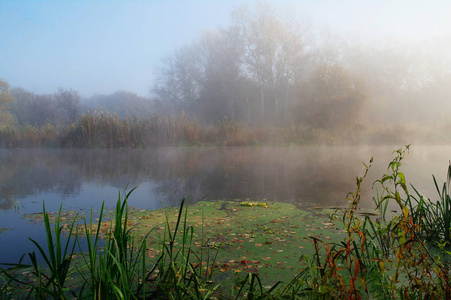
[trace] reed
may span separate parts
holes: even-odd
[[[31,287],[29,296],[34,293],[39,300],[48,296],[58,299],[69,299],[68,294],[74,295],[66,285],[67,280],[73,271],[71,264],[73,257],[76,243],[74,242],[72,233],[74,232],[76,217],[70,225],[66,226],[61,225],[61,208],[55,221],[53,233],[50,224],[49,217],[45,209],[45,203],[43,209],[44,223],[47,242],[47,247],[42,246],[34,240],[29,238],[31,242],[35,245],[41,257],[46,264],[45,270],[38,261],[38,256],[34,251],[27,254],[33,264],[29,265],[22,264],[23,255],[18,264],[8,264],[17,268],[32,267],[32,273],[37,283],[33,284],[29,281],[25,281],[16,276],[10,274],[2,268],[1,272],[6,275],[9,279],[6,286],[1,286],[4,292],[8,291],[8,284],[12,282]],[[63,232],[65,227],[68,233],[64,243]],[[8,297],[13,294],[7,294]]]
[[[86,254],[82,256],[85,266],[78,271],[84,281],[84,285],[88,287],[88,295],[94,299],[108,298],[127,299],[134,298],[139,284],[143,280],[146,258],[145,252],[147,235],[140,241],[136,241],[131,230],[127,228],[128,218],[128,212],[127,201],[134,188],[130,192],[119,194],[114,217],[111,228],[107,233],[105,239],[105,246],[100,250],[99,245],[101,237],[101,228],[104,216],[104,205],[102,205],[97,226],[93,222],[93,214],[92,210],[89,225],[84,218],[84,231],[87,247]]]
[[[347,234],[345,240],[335,243],[330,243],[314,238],[315,254],[310,258],[306,258],[307,266],[286,289],[284,293],[290,293],[291,297],[333,298],[350,299],[373,298],[377,299],[396,298],[434,299],[447,298],[451,295],[450,268],[446,241],[439,246],[444,250],[439,257],[433,254],[435,246],[424,239],[428,234],[439,232],[444,241],[446,232],[442,226],[446,226],[449,176],[441,191],[436,184],[440,199],[436,204],[419,196],[418,191],[416,196],[410,194],[405,177],[401,170],[402,162],[410,147],[407,146],[395,151],[396,156],[389,164],[388,169],[389,173],[385,174],[376,182],[383,190],[374,201],[381,214],[377,219],[366,215],[363,219],[355,214],[360,198],[360,185],[364,177],[357,178],[357,187],[355,192],[351,194],[349,205],[343,215],[343,224]],[[400,214],[386,217],[387,202],[394,202],[400,207]],[[437,231],[433,221],[439,224],[441,230]],[[365,175],[370,166],[366,166]]]
[[[187,219],[187,199],[183,198],[173,231],[166,212],[166,220],[165,231],[160,244],[160,256],[158,260],[156,284],[150,298],[165,299],[209,299],[220,285],[210,287],[207,280],[212,273],[212,266],[216,257],[213,258],[213,262],[210,261],[210,255],[207,254],[206,262],[201,255],[196,255],[193,246],[193,242],[194,226],[188,226]],[[204,278],[202,267],[205,261],[207,267]],[[198,260],[193,260],[193,256]]]
[[[391,144],[413,140],[417,142],[436,144],[445,144],[451,142],[446,134],[446,126],[441,127],[433,126],[426,127],[417,123],[404,124],[394,123],[390,124],[354,125],[336,132],[332,129],[294,125],[282,127],[265,127],[258,128],[234,119],[225,117],[213,125],[201,124],[197,118],[188,116],[183,112],[176,115],[155,114],[139,119],[135,117],[121,118],[116,114],[95,111],[83,114],[76,122],[67,124],[48,124],[38,127],[28,125],[16,126],[3,126],[0,130],[0,147],[8,148],[27,147],[83,147],[94,148],[176,146],[220,145],[232,146],[311,144],[323,144],[327,145],[346,144]]]
[[[441,191],[440,190],[436,180],[435,176],[433,177],[434,183],[438,193],[440,199],[436,203],[436,208],[435,215],[438,216],[437,221],[437,225],[439,233],[441,238],[443,238],[446,243],[451,243],[451,200],[450,195],[451,173],[451,163],[449,164],[447,175],[447,180],[443,184]]]
[[[13,280],[7,277],[0,276],[0,299],[4,300],[8,300],[12,299],[13,295],[11,292],[10,282]]]
[[[28,286],[31,290],[27,297],[65,299],[71,298],[82,299],[194,299],[209,299],[220,285],[211,288],[208,283],[211,278],[218,249],[213,257],[209,251],[204,255],[198,255],[192,247],[194,227],[188,225],[186,198],[182,201],[175,227],[172,228],[167,214],[164,234],[157,239],[160,246],[159,257],[154,261],[147,259],[148,236],[155,230],[152,229],[139,239],[136,239],[134,229],[128,227],[128,200],[133,190],[120,192],[112,220],[105,221],[104,204],[102,204],[97,224],[94,223],[94,215],[92,209],[89,220],[84,219],[79,233],[75,218],[69,226],[61,226],[61,208],[52,230],[48,214],[44,209],[44,224],[46,232],[47,248],[30,238],[30,240],[36,247],[40,256],[45,263],[45,267],[41,267],[36,252],[28,253],[32,265],[22,264],[22,258],[18,264],[10,264],[15,270],[32,267],[33,278],[24,278],[17,272],[0,269],[6,278],[0,288],[3,300],[12,296],[11,282],[17,285]],[[73,265],[75,245],[79,246],[80,252],[77,265]],[[102,227],[106,222],[110,223],[109,229],[106,233],[102,232]],[[88,247],[84,250],[81,241],[83,237]],[[71,281],[72,288],[68,287],[67,281]],[[64,243],[63,234],[67,235]],[[203,271],[204,264],[208,268]]]

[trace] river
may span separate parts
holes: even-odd
[[[138,186],[131,196],[129,206],[145,209],[158,209],[164,206],[178,206],[183,196],[189,196],[190,204],[203,199],[212,200],[219,199],[287,202],[325,207],[346,206],[346,195],[355,188],[355,178],[363,173],[362,161],[366,163],[374,156],[374,162],[363,188],[362,206],[371,207],[373,197],[376,193],[371,184],[387,171],[388,164],[394,156],[391,152],[401,146],[293,146],[289,147],[229,147],[130,149],[0,149],[0,228],[8,229],[0,234],[0,263],[17,262],[21,254],[35,250],[28,237],[43,242],[44,230],[42,225],[31,222],[25,215],[42,212],[44,200],[47,211],[57,211],[61,204],[65,210],[87,212],[92,208],[99,209],[104,200],[107,207],[114,207],[119,193],[128,185],[129,189]],[[426,196],[438,199],[432,179],[433,173],[441,185],[446,178],[448,162],[451,158],[451,146],[417,146],[413,145],[402,167],[408,181]]]

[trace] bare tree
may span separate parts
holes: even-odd
[[[221,119],[225,116],[247,121],[248,124],[261,125],[263,121],[267,124],[286,124],[290,105],[296,101],[302,81],[307,78],[308,48],[309,40],[307,39],[309,27],[304,24],[301,25],[292,18],[278,16],[273,8],[259,1],[255,6],[243,6],[232,12],[232,23],[226,28],[208,32],[197,42],[176,52],[162,61],[152,90],[154,97],[163,109],[171,112],[185,110],[199,114],[200,118],[211,123]]]
[[[157,76],[152,92],[160,103],[160,106],[169,113],[185,110],[192,110],[193,106],[199,95],[199,81],[200,75],[199,62],[196,45],[192,45],[194,46],[182,48],[173,55],[163,59],[161,64],[157,71]]]
[[[30,114],[29,119],[29,124],[36,127],[40,127],[49,124],[54,126],[59,124],[59,116],[56,105],[55,100],[52,94],[44,94],[40,95],[36,95],[33,100],[29,104],[29,108],[32,113]]]
[[[288,104],[295,94],[289,91],[299,84],[299,80],[304,76],[300,75],[306,70],[308,38],[309,26],[301,26],[292,18],[282,18],[277,16],[275,10],[263,2],[258,2],[255,7],[243,6],[233,12],[232,17],[233,23],[239,30],[245,49],[243,60],[243,67],[246,71],[248,77],[256,82],[259,90],[261,120],[267,122],[269,117],[279,119],[283,116],[280,112],[281,101],[284,105],[284,117],[287,120]]]
[[[76,122],[80,115],[80,96],[77,91],[73,90],[68,90],[60,88],[55,95],[56,104],[64,117],[65,121],[71,123]]]
[[[241,59],[243,51],[242,43],[233,27],[217,31],[210,31],[204,34],[198,45],[201,59],[201,88],[197,108],[201,118],[210,123],[215,123],[226,116],[232,118],[245,119],[248,109],[241,99],[245,98],[245,84],[246,80],[241,67]]]

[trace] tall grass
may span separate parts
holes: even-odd
[[[212,287],[206,282],[211,275],[216,255],[203,257],[195,254],[192,245],[194,228],[187,225],[187,204],[184,199],[180,206],[178,218],[174,228],[171,228],[168,217],[165,232],[158,240],[160,248],[159,256],[152,262],[147,255],[148,238],[153,229],[148,232],[140,239],[136,238],[133,228],[128,228],[128,199],[133,190],[119,194],[113,219],[105,221],[104,204],[101,209],[97,224],[95,224],[92,210],[89,221],[84,218],[80,233],[75,225],[76,219],[65,229],[61,225],[61,214],[56,218],[53,232],[44,206],[44,220],[47,242],[46,248],[34,240],[30,239],[37,249],[44,266],[39,263],[38,255],[34,252],[28,254],[32,264],[27,266],[21,261],[17,264],[12,264],[15,268],[11,270],[0,269],[6,278],[0,288],[2,299],[7,299],[12,296],[13,290],[17,285],[26,286],[30,291],[27,297],[63,299],[73,298],[84,299],[209,299],[219,286]],[[32,277],[23,278],[19,270],[29,267],[33,268]],[[73,264],[75,244],[79,245],[77,264]],[[101,229],[105,222],[111,222],[109,229],[105,234]],[[86,240],[87,250],[82,247],[81,238]],[[203,275],[203,265],[209,266]]]
[[[96,112],[83,115],[76,124],[74,124],[66,135],[62,137],[62,143],[69,146],[80,147],[97,147],[104,148],[127,147],[166,146],[191,145],[196,145],[202,142],[205,130],[196,120],[188,118],[185,114],[177,116],[170,116],[154,115],[147,119],[142,119],[138,120],[137,118],[121,119],[116,115],[112,115],[101,112]]]
[[[94,299],[108,298],[125,299],[130,299],[136,297],[136,292],[145,275],[146,261],[146,240],[147,236],[150,232],[140,241],[136,241],[131,229],[128,229],[128,211],[127,202],[130,195],[134,189],[124,194],[119,194],[112,225],[106,234],[105,245],[99,252],[99,241],[101,237],[101,230],[104,214],[104,206],[102,205],[97,226],[93,222],[93,214],[92,210],[89,225],[84,218],[84,230],[87,247],[87,253],[82,256],[84,263],[84,267],[79,270],[79,272],[84,281],[84,285],[88,287],[88,295]]]
[[[376,182],[383,190],[374,201],[381,214],[377,219],[369,216],[359,217],[356,213],[360,197],[360,185],[371,165],[366,166],[365,175],[357,178],[357,187],[355,192],[350,194],[350,203],[343,215],[343,221],[346,237],[340,242],[330,243],[314,238],[315,254],[306,260],[308,265],[289,286],[293,295],[320,298],[359,299],[363,298],[378,299],[396,298],[417,299],[449,299],[451,292],[449,250],[437,255],[435,244],[426,242],[425,238],[434,233],[445,243],[439,243],[441,248],[446,250],[447,218],[449,177],[441,192],[436,183],[440,199],[436,204],[420,196],[416,190],[416,196],[410,194],[404,174],[400,170],[404,157],[409,150],[408,146],[395,151],[396,155],[387,168],[389,172]],[[386,216],[388,202],[393,202],[401,208],[398,215]],[[451,174],[450,168],[447,174]]]
[[[25,126],[8,126],[0,128],[0,147],[6,148],[29,147],[79,147],[96,148],[176,146],[222,145],[229,146],[260,145],[324,144],[328,145],[345,144],[391,144],[414,138],[419,141],[440,144],[449,142],[444,134],[440,135],[443,128],[428,128],[418,125],[395,124],[371,126],[352,126],[337,133],[327,129],[293,125],[289,127],[266,127],[260,128],[250,127],[232,118],[225,117],[213,125],[201,124],[198,119],[188,116],[183,113],[176,115],[155,114],[148,117],[140,119],[133,117],[124,119],[115,114],[94,111],[86,113],[73,123],[61,125],[49,124],[39,127]]]
[[[60,137],[65,133],[65,128],[57,128],[49,124],[38,128],[30,126],[16,127],[10,126],[0,129],[0,147],[5,148],[32,147],[60,147]]]
[[[76,217],[70,225],[61,225],[61,207],[52,232],[49,217],[45,210],[45,203],[43,209],[44,223],[47,243],[46,247],[41,245],[33,239],[29,238],[31,242],[35,245],[41,258],[46,264],[44,269],[39,262],[38,256],[34,251],[27,254],[31,262],[31,266],[22,264],[23,255],[18,264],[11,264],[17,268],[31,267],[32,271],[37,283],[36,285],[31,284],[27,281],[22,280],[10,274],[3,269],[0,271],[9,278],[9,284],[13,283],[30,286],[30,295],[35,294],[36,298],[41,299],[50,296],[56,299],[68,299],[69,294],[75,295],[67,286],[67,280],[73,271],[71,264],[73,257],[76,243],[72,234],[75,228],[75,240],[77,235],[75,225]],[[66,226],[68,233],[66,238],[63,237],[63,231]]]
[[[187,226],[187,220],[186,199],[183,198],[174,228],[172,230],[166,212],[166,220],[165,232],[161,241],[161,254],[158,260],[158,276],[156,282],[156,287],[150,298],[165,299],[209,299],[220,285],[212,287],[208,287],[208,278],[212,271],[211,267],[214,263],[216,256],[211,258],[208,254],[205,261],[193,251],[193,244],[194,226]],[[202,269],[204,261],[207,266],[204,278]],[[213,262],[209,261],[213,258]]]

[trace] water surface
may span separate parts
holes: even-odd
[[[203,199],[251,199],[255,201],[277,201],[301,204],[312,204],[325,207],[346,205],[346,194],[355,188],[355,177],[363,173],[362,163],[374,157],[375,161],[364,186],[364,206],[372,205],[372,182],[380,177],[386,170],[388,163],[393,157],[392,151],[399,147],[350,146],[336,147],[305,146],[307,147],[164,148],[137,150],[133,149],[0,149],[0,228],[10,229],[0,234],[0,262],[16,262],[22,253],[34,250],[28,236],[38,240],[43,239],[43,226],[31,223],[23,215],[41,212],[44,200],[47,211],[57,211],[62,203],[65,210],[88,211],[92,207],[98,210],[104,200],[109,208],[116,204],[118,192],[127,187],[139,186],[132,194],[129,205],[137,208],[156,209],[166,206],[178,206],[183,196],[189,196],[191,204]],[[403,166],[408,181],[430,198],[436,197],[432,174],[441,182],[445,181],[448,162],[451,157],[451,147],[412,146]]]

